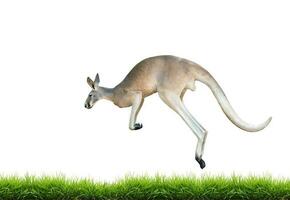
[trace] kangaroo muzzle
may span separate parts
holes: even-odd
[[[90,109],[93,107],[88,103],[85,103],[85,108]]]

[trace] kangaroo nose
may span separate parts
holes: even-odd
[[[87,102],[85,105],[85,108],[90,109],[91,107]]]

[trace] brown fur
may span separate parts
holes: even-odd
[[[134,91],[138,91],[142,93],[143,98],[144,98],[157,92],[158,91],[166,90],[170,90],[178,93],[183,96],[187,88],[188,89],[194,89],[194,84],[196,71],[199,71],[203,73],[207,72],[198,65],[188,60],[180,58],[173,56],[157,56],[145,59],[137,64],[128,74],[123,81],[114,88],[114,93],[113,102],[120,107],[126,107],[132,105],[132,101],[130,97],[131,95],[127,92]],[[129,94],[129,96],[124,95]]]

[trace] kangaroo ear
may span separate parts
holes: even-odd
[[[97,72],[94,82],[95,88],[97,88],[100,82],[99,74]]]
[[[94,83],[90,77],[87,77],[87,82],[89,86],[93,89],[95,89]]]

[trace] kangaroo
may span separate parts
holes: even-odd
[[[221,108],[229,120],[235,125],[241,129],[250,132],[255,132],[264,129],[270,122],[272,118],[268,118],[265,122],[257,125],[250,124],[244,121],[239,117],[230,104],[224,92],[217,82],[210,73],[199,65],[189,60],[169,55],[161,55],[163,56],[158,56],[147,58],[138,63],[128,74],[123,81],[113,88],[108,88],[99,86],[100,79],[98,73],[96,76],[94,81],[88,77],[87,82],[92,89],[87,98],[85,104],[85,108],[90,109],[98,100],[103,99],[111,101],[120,108],[132,106],[129,124],[129,129],[133,130],[137,130],[143,127],[141,123],[136,123],[136,119],[139,112],[146,97],[157,92],[163,102],[178,114],[184,121],[196,136],[198,140],[195,153],[195,158],[202,170],[206,164],[202,158],[204,150],[205,143],[207,136],[207,131],[190,113],[183,103],[183,96],[188,89],[194,91],[195,89],[195,80],[200,81],[209,87],[216,98]]]

